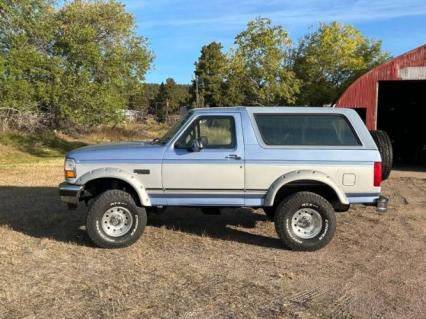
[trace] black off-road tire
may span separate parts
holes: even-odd
[[[386,180],[389,176],[391,172],[393,164],[393,149],[391,141],[388,134],[385,131],[377,130],[375,131],[371,131],[370,133],[374,140],[379,150],[382,160],[382,180]]]
[[[281,240],[285,246],[292,250],[301,251],[315,251],[325,246],[330,242],[334,235],[336,226],[336,219],[334,210],[331,204],[326,199],[319,195],[311,192],[298,192],[284,199],[277,208],[275,214],[275,228]],[[319,215],[322,220],[322,226],[318,228],[319,232],[314,238],[305,239],[298,236],[293,229],[292,224],[293,220],[303,209],[307,209],[308,212],[313,210],[317,212],[317,216]]]
[[[147,223],[147,215],[145,209],[137,206],[134,200],[130,194],[121,190],[108,190],[98,196],[94,201],[88,213],[86,227],[89,236],[95,245],[102,248],[120,248],[129,246],[137,241],[141,236]],[[101,226],[101,222],[105,212],[114,207],[123,207],[129,211],[132,217],[132,224],[127,232],[121,236],[115,237],[108,235]]]
[[[265,214],[269,220],[273,221],[275,216],[276,207],[272,206],[270,207],[263,207],[263,210]]]

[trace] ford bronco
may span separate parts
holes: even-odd
[[[335,211],[348,211],[350,204],[364,204],[375,205],[380,212],[386,210],[387,199],[381,196],[381,157],[376,145],[365,125],[355,111],[347,109],[293,107],[228,107],[195,109],[190,111],[163,137],[150,142],[139,142],[89,146],[74,150],[67,154],[64,166],[66,181],[59,186],[61,199],[72,208],[82,201],[88,205],[88,212],[86,228],[89,236],[96,245],[107,248],[123,247],[134,243],[143,233],[147,220],[147,214],[171,206],[189,206],[207,209],[219,209],[225,207],[245,207],[262,208],[270,219],[274,220],[278,236],[285,246],[294,250],[312,251],[324,247],[333,237],[336,225]]]

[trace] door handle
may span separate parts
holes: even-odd
[[[224,157],[227,159],[241,160],[241,157],[235,154],[231,154],[227,156]]]

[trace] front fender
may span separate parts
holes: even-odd
[[[345,205],[349,205],[349,201],[346,195],[334,182],[329,176],[321,172],[312,170],[296,170],[283,175],[278,178],[273,182],[268,191],[265,200],[265,206],[273,206],[276,194],[285,185],[295,181],[299,181],[303,180],[319,182],[325,184],[333,189],[337,196],[340,202]]]
[[[93,180],[103,178],[112,178],[121,180],[127,183],[134,188],[143,206],[151,206],[151,202],[144,186],[138,179],[136,175],[125,170],[117,168],[101,168],[90,171],[86,173],[80,177],[76,180],[76,184],[80,185],[84,185]]]

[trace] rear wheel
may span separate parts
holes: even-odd
[[[285,199],[277,208],[275,214],[275,228],[280,238],[284,245],[293,250],[304,251],[312,251],[320,249],[329,243],[334,235],[336,224],[335,212],[330,203],[324,198],[317,194],[309,192],[298,192]]]
[[[139,239],[143,232],[147,222],[147,215],[145,209],[137,206],[134,201],[131,195],[126,192],[119,190],[108,190],[97,197],[89,209],[86,226],[88,234],[92,241],[98,246],[104,248],[119,248],[129,246]]]
[[[392,168],[393,162],[393,149],[391,141],[388,134],[385,131],[377,130],[375,131],[371,131],[370,133],[374,140],[379,150],[382,160],[382,180],[386,180],[389,176]]]

